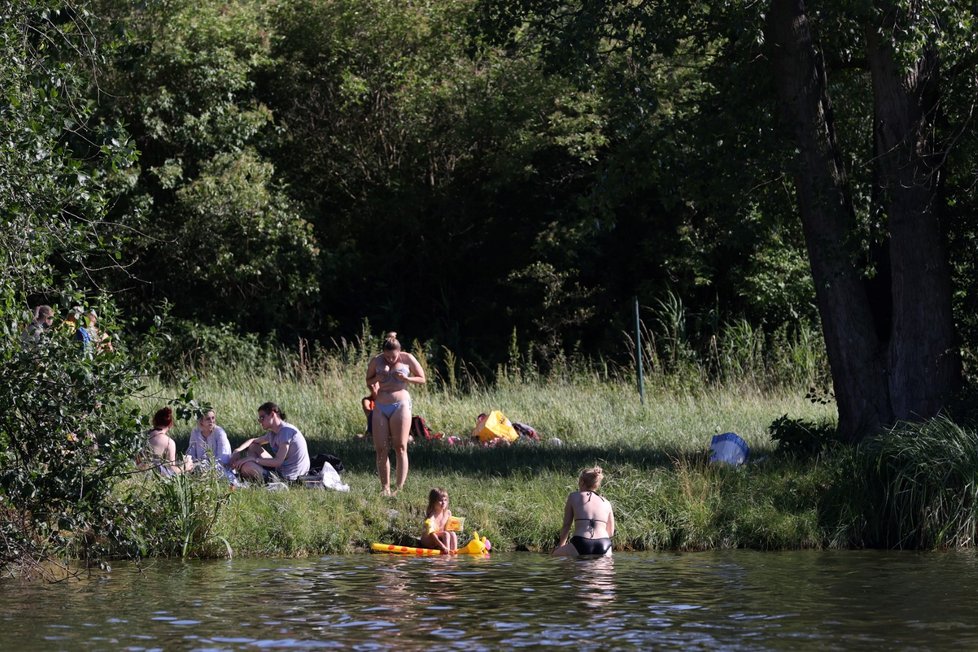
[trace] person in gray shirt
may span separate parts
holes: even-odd
[[[267,401],[258,408],[258,420],[265,433],[258,437],[247,440],[233,451],[231,464],[244,480],[265,481],[273,480],[272,474],[290,482],[308,473],[310,465],[307,443],[301,432],[293,425],[285,421],[285,415],[277,404]]]

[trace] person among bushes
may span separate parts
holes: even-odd
[[[86,326],[85,327],[89,335],[91,342],[94,347],[96,353],[114,351],[111,339],[108,334],[100,330],[97,325],[98,316],[95,310],[89,309],[84,314]]]
[[[230,467],[231,449],[228,437],[224,429],[216,424],[216,414],[214,410],[209,410],[201,415],[196,425],[191,432],[189,446],[187,452],[195,464],[203,468],[208,468],[213,461],[225,468]]]
[[[79,323],[83,312],[81,306],[77,306],[68,311],[64,319],[64,328],[69,330],[75,340],[79,341],[83,354],[89,354],[92,352],[92,341],[90,333],[87,328]]]
[[[412,354],[403,352],[395,332],[388,332],[385,337],[381,353],[370,361],[366,376],[366,384],[371,385],[378,382],[378,391],[375,408],[372,415],[372,431],[376,457],[376,465],[383,495],[394,495],[404,486],[408,473],[408,459],[407,448],[410,432],[412,413],[411,397],[407,389],[408,384],[422,384],[426,382],[425,374],[420,364]],[[393,494],[390,487],[390,467],[389,452],[392,447],[394,451],[396,460],[396,487]]]
[[[272,481],[275,476],[293,482],[310,471],[310,461],[306,440],[301,432],[293,425],[285,421],[286,415],[276,403],[266,401],[258,409],[258,421],[265,433],[258,437],[247,440],[233,451],[231,464],[239,473],[243,479],[255,481]],[[266,445],[271,449],[271,454],[264,449]]]
[[[559,556],[604,556],[612,554],[612,540],[615,530],[614,514],[611,503],[597,493],[603,480],[603,470],[599,466],[583,469],[579,477],[579,490],[568,495],[565,505],[563,524],[558,545],[552,554]],[[568,540],[572,525],[574,535]]]
[[[437,487],[430,490],[425,517],[425,530],[421,538],[421,546],[425,548],[437,549],[445,553],[453,553],[457,551],[458,545],[456,532],[447,530],[447,526],[452,516],[451,512],[448,508],[449,498],[446,490]]]
[[[38,342],[45,331],[51,328],[54,318],[54,311],[49,305],[38,305],[33,312],[33,319],[25,330],[22,336],[22,340],[25,344]]]
[[[81,344],[82,352],[89,356],[95,353],[114,350],[111,341],[107,334],[100,332],[97,326],[97,313],[93,310],[85,310],[79,306],[74,306],[65,317],[66,326],[74,331],[74,338]]]
[[[190,471],[194,466],[193,461],[186,457],[178,463],[176,457],[176,445],[174,440],[169,436],[169,432],[173,425],[173,413],[171,408],[167,406],[157,411],[154,415],[152,421],[153,428],[147,433],[147,439],[144,453],[138,461],[143,469],[156,469],[162,476],[170,476]]]

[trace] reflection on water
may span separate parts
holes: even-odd
[[[157,562],[141,567],[119,565],[110,574],[59,585],[0,584],[0,649],[153,649],[349,648],[363,649],[442,647],[468,650],[549,646],[595,649],[623,648],[764,649],[941,648],[978,644],[978,619],[972,616],[973,589],[978,583],[978,564],[973,554],[850,552],[765,553],[729,551],[691,554],[624,554],[593,560],[558,559],[530,553],[496,554],[489,558],[457,557],[414,558],[382,555],[348,555],[309,560],[242,560],[211,562]]]

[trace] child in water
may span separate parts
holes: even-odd
[[[447,493],[444,489],[435,487],[430,491],[428,505],[426,512],[425,531],[421,539],[421,546],[425,548],[437,549],[445,553],[455,553],[458,547],[456,531],[447,531],[447,525],[452,518],[452,514],[448,507],[449,498]]]

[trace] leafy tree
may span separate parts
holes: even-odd
[[[586,174],[602,139],[595,97],[558,76],[549,76],[534,62],[483,46],[471,31],[468,3],[448,2],[430,4],[359,2],[297,2],[279,6],[275,18],[277,65],[261,85],[262,96],[284,126],[274,159],[288,172],[291,186],[315,213],[316,234],[324,252],[321,285],[328,322],[352,331],[364,317],[404,332],[439,335],[444,343],[469,355],[504,350],[513,325],[542,338],[531,315],[516,308],[525,304],[510,278],[532,279],[535,262],[551,251],[563,207],[572,207],[580,196],[581,170]],[[572,287],[577,271],[565,266],[556,277]],[[555,301],[570,302],[570,293],[551,293]],[[585,304],[577,303],[564,312],[570,316]]]
[[[90,13],[79,7],[58,1],[20,0],[4,3],[0,9],[2,61],[0,65],[0,86],[5,90],[0,113],[4,141],[0,153],[0,248],[3,252],[0,288],[7,298],[6,309],[12,309],[11,299],[40,294],[52,281],[54,271],[59,268],[78,274],[90,273],[123,245],[125,234],[114,231],[102,216],[115,193],[131,181],[130,167],[136,155],[119,125],[98,123],[93,117],[94,105],[87,93],[89,66],[98,65],[100,54],[88,49],[91,42]]]
[[[959,383],[959,367],[952,312],[950,273],[945,241],[947,197],[971,197],[973,186],[948,187],[956,144],[974,136],[970,113],[976,80],[961,73],[973,69],[973,6],[952,1],[928,11],[918,2],[831,3],[815,6],[796,0],[774,0],[768,3],[642,3],[627,5],[527,0],[516,3],[482,2],[484,19],[506,38],[531,28],[551,52],[579,66],[593,66],[612,52],[627,52],[642,66],[654,66],[664,56],[693,52],[717,94],[705,94],[698,106],[729,111],[734,118],[722,131],[710,133],[719,142],[757,137],[750,158],[791,173],[790,195],[800,214],[839,411],[841,433],[855,440],[896,420],[932,416],[944,407]],[[790,148],[777,145],[774,117],[792,140]],[[721,161],[736,161],[727,155],[708,168],[712,171],[726,170]],[[725,184],[718,184],[728,197],[744,194]],[[763,176],[744,188],[767,185]]]
[[[0,434],[0,569],[25,568],[49,557],[76,554],[96,562],[112,546],[131,539],[131,522],[113,497],[114,480],[127,468],[138,439],[136,417],[127,400],[137,385],[135,373],[120,354],[86,355],[74,338],[74,330],[58,328],[35,339],[21,337],[27,318],[26,301],[52,297],[76,302],[69,275],[82,282],[107,260],[113,260],[126,235],[104,219],[115,192],[127,185],[134,153],[120,127],[97,122],[90,93],[101,55],[92,49],[92,17],[81,4],[25,0],[5,3],[0,7],[0,86],[5,90],[0,106],[4,144],[0,151],[0,325]]]
[[[501,44],[486,38],[486,3],[336,2],[169,2],[140,5],[101,0],[98,7],[127,41],[113,56],[104,113],[128,124],[142,153],[138,185],[114,208],[139,234],[129,247],[137,262],[108,280],[138,312],[160,300],[170,300],[174,317],[238,324],[245,330],[303,332],[319,338],[357,330],[363,318],[434,340],[491,369],[508,348],[514,326],[523,345],[554,361],[571,345],[592,353],[620,347],[620,332],[632,311],[623,304],[637,294],[646,305],[673,291],[682,295],[702,323],[698,337],[705,342],[717,332],[719,313],[768,320],[772,333],[785,317],[812,317],[809,280],[795,263],[803,241],[783,205],[780,160],[769,161],[761,144],[774,140],[772,111],[758,111],[745,96],[732,116],[721,109],[735,83],[696,43],[674,38],[666,52],[613,48],[596,58],[585,48],[569,48],[578,67],[558,66],[541,51],[539,34],[527,29]],[[755,187],[750,197],[731,206],[723,190]],[[748,75],[751,84],[770,94],[774,87]]]
[[[173,316],[219,323],[236,322],[243,330],[291,333],[302,326],[316,300],[317,243],[299,204],[291,200],[271,161],[263,156],[259,147],[274,118],[270,110],[254,97],[255,76],[269,64],[270,38],[263,3],[254,0],[194,2],[180,0],[141,4],[102,0],[98,8],[125,38],[125,44],[115,55],[105,83],[114,98],[104,111],[127,124],[141,153],[138,184],[120,205],[120,211],[140,210],[140,236],[134,243],[136,261],[128,272],[139,281],[115,280],[114,285],[128,284],[135,290],[126,298],[138,311],[167,299],[173,303]]]
[[[950,2],[934,13],[921,11],[917,3],[879,3],[847,13],[865,32],[865,55],[873,91],[873,165],[877,180],[877,207],[886,219],[883,235],[886,259],[879,264],[882,281],[868,288],[859,265],[854,265],[850,241],[854,226],[851,192],[834,133],[825,65],[812,19],[804,3],[773,1],[769,25],[775,46],[783,50],[776,70],[785,117],[799,149],[796,178],[799,207],[806,233],[840,416],[840,430],[853,439],[898,420],[933,416],[943,409],[958,386],[960,370],[952,313],[950,272],[941,220],[943,209],[939,194],[946,153],[953,143],[938,131],[942,82],[940,59],[955,54],[954,33],[947,21],[972,20],[969,9]]]
[[[774,88],[752,58],[735,56],[750,37],[739,25],[728,30],[742,34],[739,42],[724,41],[727,32],[715,25],[701,31],[702,40],[683,35],[704,23],[699,9],[677,11],[663,4],[635,7],[559,2],[481,3],[479,8],[483,27],[513,52],[540,52],[547,68],[573,77],[601,98],[603,145],[593,163],[578,205],[567,210],[578,240],[563,241],[581,267],[580,285],[594,288],[595,314],[612,320],[596,319],[588,325],[590,350],[613,348],[631,310],[622,304],[637,295],[643,304],[653,305],[672,292],[681,296],[690,308],[692,339],[704,351],[726,322],[742,316],[764,323],[771,338],[785,320],[817,320],[807,268],[796,263],[804,254],[804,239],[784,200],[784,155],[779,152],[774,107],[758,103],[758,96],[772,96]]]

